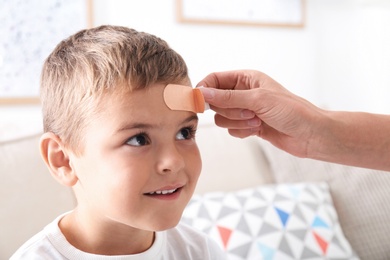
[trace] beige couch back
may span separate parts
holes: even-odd
[[[8,259],[13,252],[30,237],[39,231],[46,225],[53,220],[56,216],[73,208],[75,204],[72,191],[58,184],[51,176],[41,158],[39,152],[38,144],[40,135],[35,135],[21,139],[0,143],[0,176],[1,180],[0,197],[0,259]]]
[[[274,179],[267,159],[262,148],[259,144],[257,136],[244,139],[235,138],[229,135],[226,129],[219,128],[212,124],[208,125],[200,125],[197,132],[196,138],[199,149],[201,153],[203,165],[201,175],[195,192],[200,194],[211,191],[230,191],[262,184],[273,183]]]

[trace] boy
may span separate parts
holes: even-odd
[[[198,121],[196,113],[185,111],[171,111],[162,99],[165,86],[170,83],[190,86],[186,65],[182,58],[162,40],[152,35],[117,26],[103,26],[81,31],[61,42],[44,63],[41,79],[41,94],[44,122],[44,133],[41,139],[41,153],[53,177],[62,184],[73,187],[78,204],[74,210],[59,217],[22,246],[11,259],[208,259],[222,259],[223,255],[218,246],[205,236],[179,223],[183,211],[193,193],[201,168],[201,159],[195,140],[195,133]]]

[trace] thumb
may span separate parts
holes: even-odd
[[[207,88],[201,87],[199,88],[202,93],[204,97],[206,102],[214,106],[222,108],[238,108],[245,109],[254,110],[255,106],[254,102],[256,101],[255,94],[260,89],[236,90],[227,89],[223,89]]]

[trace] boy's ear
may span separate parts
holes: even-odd
[[[49,170],[52,175],[57,181],[63,185],[68,186],[73,186],[77,183],[78,179],[70,161],[69,156],[60,138],[56,134],[49,132],[45,132],[42,136],[40,140],[40,147],[41,155]]]

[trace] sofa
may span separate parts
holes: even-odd
[[[211,123],[199,124],[196,138],[202,155],[203,167],[196,191],[183,216],[183,221],[209,234],[227,251],[228,259],[362,259],[372,260],[390,259],[390,247],[388,241],[390,237],[390,173],[335,164],[294,157],[274,147],[267,142],[255,137],[240,139],[231,137],[226,130],[217,127]],[[0,192],[0,259],[6,259],[25,241],[61,213],[71,210],[76,204],[72,191],[68,188],[60,186],[50,175],[40,157],[38,146],[40,131],[15,138],[0,141],[0,170],[2,185]]]

